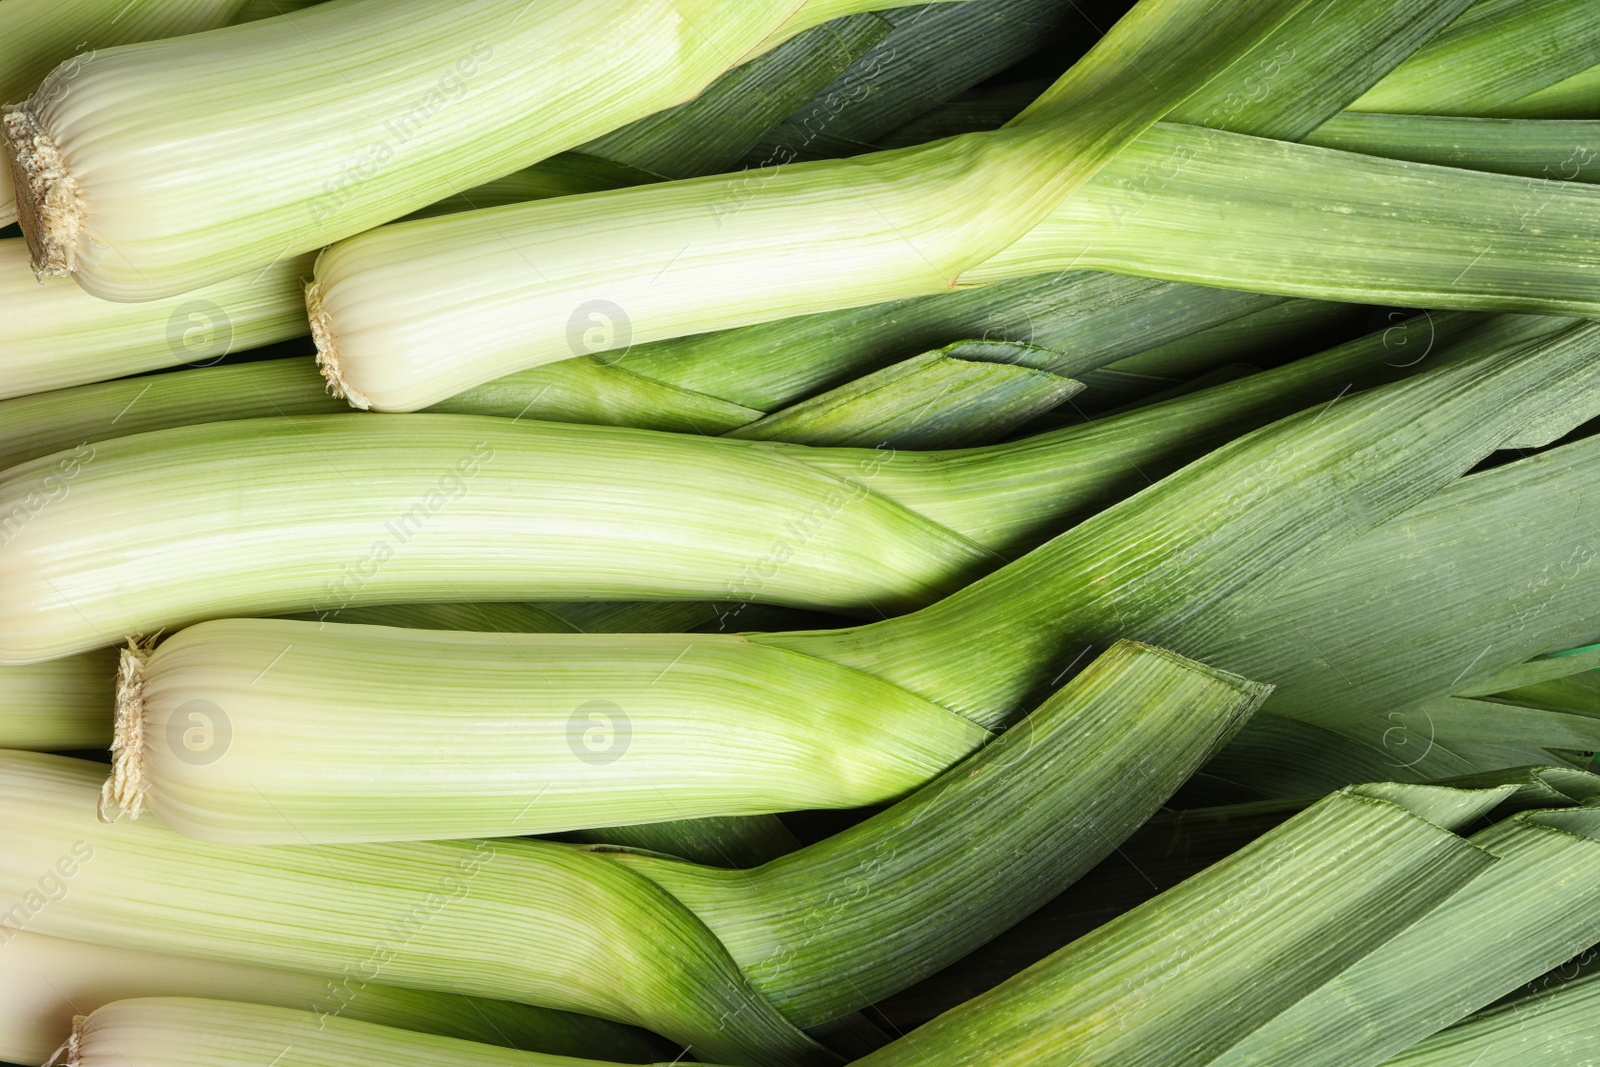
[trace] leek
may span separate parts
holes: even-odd
[[[724,881],[717,871],[652,855],[524,841],[344,847],[205,846],[150,823],[109,825],[90,818],[95,766],[26,753],[4,756],[5,858],[0,884],[23,891],[35,863],[75,839],[82,856],[67,894],[31,909],[21,919],[32,931],[140,948],[154,945],[195,955],[337,973],[381,945],[384,982],[524,1000],[652,1026],[672,1037],[743,1055],[759,1046],[793,1057],[805,1048],[773,1012],[806,1025],[833,1019],[960,956],[1057,892],[1114,848],[1254,709],[1268,688],[1139,645],[1115,646],[999,742],[989,745],[888,811],[834,839]],[[409,925],[399,946],[380,931],[441,881],[442,874],[468,884]],[[867,906],[852,905],[864,869],[893,874]],[[599,954],[634,961],[625,985],[592,967]],[[744,1021],[736,1035],[705,1027],[729,1010]],[[1008,886],[1003,907],[987,906],[986,881]],[[939,921],[927,922],[928,892],[943,900]],[[883,937],[892,930],[895,950],[884,952]],[[197,864],[213,876],[196,883]]]
[[[1309,144],[1431,164],[1516,175],[1558,182],[1575,181],[1593,184],[1600,180],[1600,131],[1594,122],[1462,118],[1438,116],[1344,114],[1327,122],[1306,139]],[[1531,213],[1530,224],[1536,223],[1537,213]]]
[[[603,1067],[606,1061],[570,1058],[444,1036],[402,1030],[354,1018],[329,1017],[283,1007],[209,999],[147,997],[114,1002],[73,1020],[56,1035],[57,1055],[50,1060],[62,1067],[96,1067],[116,1061],[123,1067],[190,1062],[218,1067],[243,1067],[276,1061],[284,1067],[338,1067],[354,1063],[380,1062],[398,1067],[428,1067],[443,1062],[469,1067]],[[660,1067],[668,1067],[664,1057],[657,1060]]]
[[[19,396],[181,364],[213,362],[224,354],[299,336],[305,330],[303,310],[294,306],[295,295],[312,262],[304,257],[281,260],[252,275],[235,278],[186,295],[129,307],[103,302],[56,278],[37,283],[27,269],[27,250],[22,239],[0,239],[0,398]]]
[[[1206,633],[1205,627],[1177,625],[1203,609],[1216,616],[1231,598],[1242,601],[1271,574],[1319,542],[1329,549],[1416,503],[1545,411],[1550,389],[1563,397],[1569,419],[1579,421],[1600,402],[1590,378],[1600,373],[1589,347],[1600,328],[1585,324],[1537,341],[1504,346],[1300,415],[1240,439],[1146,490],[1108,508],[1004,569],[913,615],[872,626],[810,633],[679,637],[551,635],[492,645],[470,635],[416,634],[374,629],[299,634],[290,623],[232,621],[199,627],[174,639],[172,663],[193,663],[193,686],[177,684],[159,716],[200,695],[213,671],[251,699],[273,700],[280,668],[284,691],[334,693],[359,658],[379,677],[418,660],[421,646],[432,640],[474,657],[482,678],[515,679],[516,700],[528,707],[536,685],[563,721],[598,730],[597,742],[607,757],[619,749],[618,722],[645,715],[653,705],[680,715],[683,704],[717,715],[703,693],[682,696],[707,669],[728,680],[728,703],[752,709],[740,721],[765,722],[767,701],[784,702],[777,683],[839,694],[841,710],[856,707],[844,694],[881,678],[926,700],[920,705],[895,689],[873,690],[925,744],[940,736],[961,743],[950,708],[985,726],[1007,722],[1026,699],[1097,643],[1127,633],[1163,633],[1192,645]],[[113,796],[132,805],[157,768],[140,766],[141,738],[163,732],[143,726],[140,689],[130,687],[124,763]],[[1353,501],[1347,496],[1352,467],[1370,484],[1403,487]],[[1386,420],[1393,410],[1426,411],[1401,425]],[[233,778],[215,767],[196,771],[225,785]],[[313,642],[304,663],[290,652],[303,640]],[[1216,509],[1218,496],[1255,505]],[[144,667],[160,678],[162,649]],[[1427,440],[1425,459],[1402,443]],[[814,697],[808,705],[816,715],[831,705]],[[128,677],[138,679],[140,656],[133,656]]]
[[[1292,104],[1275,104],[1262,132],[1311,129],[1462,4],[1418,4],[1404,15],[1388,3],[1380,16],[1355,0],[1344,17],[1363,24],[1381,48],[1318,48],[1315,63],[1287,64],[1268,55],[1322,44],[1340,19],[1319,20],[1305,4],[1253,5],[1237,27],[1221,14],[1192,7],[1146,0],[1008,128],[851,160],[800,165],[768,175],[698,179],[386,227],[332,247],[321,256],[307,298],[320,361],[334,388],[356,406],[409,411],[491,377],[572,355],[565,324],[585,303],[602,297],[628,315],[635,342],[928,293],[979,280],[975,270],[996,259],[986,281],[1072,267],[1078,246],[1054,256],[999,254],[1080,189],[1152,123],[1192,96],[1197,119],[1218,108],[1201,70],[1270,66]],[[1148,65],[1185,72],[1153,95],[1139,70]],[[604,266],[594,260],[596,231],[628,234],[627,246],[608,241]],[[749,251],[757,247],[767,263],[785,262],[782,279],[761,274]],[[541,268],[537,280],[521,265],[535,244]],[[468,356],[447,340],[469,334],[477,340]],[[952,200],[976,207],[952,216]],[[1003,171],[1006,197],[994,194]]]
[[[19,102],[28,96],[51,69],[65,62],[69,71],[79,72],[94,62],[100,48],[191,33],[224,25],[245,5],[245,0],[70,0],[8,0],[0,12],[0,104]],[[0,227],[17,221],[17,208],[9,167],[0,167]]]
[[[67,658],[23,666],[0,668],[0,748],[65,751],[106,747],[111,735],[111,719],[107,711],[113,706],[117,660],[116,650],[104,649]]]
[[[663,1055],[663,1044],[637,1031],[590,1017],[502,1001],[390,987],[347,977],[341,980],[283,970],[65,940],[4,926],[0,933],[0,1056],[13,1063],[45,1063],[72,1025],[72,1018],[126,997],[206,996],[320,1013],[324,1021],[338,1017],[537,1052],[645,1063]]]
[[[975,283],[1033,272],[1067,263],[1295,296],[1452,308],[1514,310],[1600,315],[1589,274],[1598,251],[1590,239],[1600,212],[1600,190],[1569,182],[1561,183],[1429,166],[1174,125],[1161,125],[1121,156],[1119,164],[1158,167],[1171,158],[1189,161],[1158,197],[1107,181],[1071,201],[1010,248],[969,274]],[[1307,183],[1330,183],[1339,197],[1318,208],[1306,205]]]
[[[1496,110],[1600,63],[1600,13],[1586,0],[1557,0],[1531,5],[1514,0],[1478,0],[1462,15],[1350,106],[1353,111],[1454,115],[1493,115]]]
[[[476,634],[267,620],[220,620],[185,629],[151,653],[127,653],[118,708],[116,785],[107,794],[135,815],[147,798],[165,823],[198,836],[241,842],[409,840],[528,834],[669,819],[869,805],[901,796],[982,745],[987,730],[925,699],[833,665],[715,635]],[[315,746],[331,729],[377,747]],[[317,694],[301,705],[285,703],[293,691]],[[335,675],[351,679],[346,689],[322,688]]]
[[[37,272],[72,275],[96,297],[139,301],[177,295],[302,254],[534,162],[693,96],[733,64],[823,20],[863,10],[859,2],[768,0],[738,6],[614,0],[603,5],[482,0],[467,4],[422,0],[364,0],[315,6],[273,18],[100,53],[90,68],[58,67],[25,104],[9,105],[5,116],[23,225]]]
[[[729,1063],[814,1063],[821,1050],[754,993],[716,937],[662,889],[606,858],[571,846],[535,841],[493,841],[348,847],[221,848],[192,841],[147,821],[106,826],[92,813],[101,775],[98,765],[38,754],[6,753],[0,785],[4,844],[4,899],[41,902],[23,918],[30,932],[131,948],[314,973],[334,978],[516,1001],[640,1025]],[[60,900],[40,896],[37,883],[77,843],[82,861]]]
[[[326,615],[352,605],[461,600],[741,598],[822,610],[898,611],[934,600],[995,565],[994,551],[869,489],[875,470],[894,461],[893,450],[849,450],[858,467],[843,477],[792,458],[779,446],[617,429],[453,415],[373,416],[350,414],[203,424],[109,441],[14,467],[3,480],[5,631],[0,662],[27,662],[114,643],[122,636],[202,616],[313,611]],[[139,518],[121,501],[114,556],[83,544],[80,508],[122,500],[130,476],[162,469],[185,471],[172,493]],[[228,498],[229,537],[214,537],[220,494]],[[228,573],[240,578],[224,590],[214,583]],[[308,453],[324,462],[307,470]],[[60,628],[44,623],[59,612]]]
[[[1492,857],[1449,831],[1492,807],[1508,790],[1463,791],[1369,785],[1330,797],[1244,850],[991,991],[857,1062],[857,1067],[910,1063],[1065,1064],[1090,1060],[1158,1065],[1209,1062],[1257,1027],[1457,894],[1494,862]],[[181,999],[148,999],[111,1004],[76,1024],[65,1048],[71,1067],[97,1067],[102,1058],[137,1067],[168,1061],[179,1050],[211,1046],[223,1032],[243,1062],[277,1055],[308,1066],[363,1059],[402,1064],[445,1061],[492,1067],[511,1062],[500,1049],[339,1019],[327,1020],[281,1008]],[[1288,956],[1296,962],[1268,986],[1258,982],[1258,970]],[[1314,911],[1295,906],[1306,898],[1318,901]]]
[[[0,574],[10,591],[0,606],[0,661],[23,662],[103,646],[133,634],[236,613],[335,612],[350,605],[481,599],[712,599],[761,602],[871,616],[929,603],[1144,484],[1143,471],[1162,474],[1251,425],[1259,425],[1344,389],[1412,372],[1411,359],[1395,367],[1387,333],[1313,360],[1093,424],[981,450],[918,454],[887,448],[833,449],[467,416],[311,416],[196,425],[119,439],[24,463],[0,479],[0,515],[9,516]],[[1512,348],[1553,328],[1541,320],[1510,320],[1462,340],[1463,355]],[[162,467],[186,472],[158,498],[122,503],[128,485]],[[111,508],[118,512],[117,552],[107,554],[94,534]],[[250,541],[209,534],[220,513]],[[1590,349],[1600,334],[1580,330],[1565,344]],[[306,469],[307,448],[329,462]],[[1437,327],[1458,336],[1466,322]]]
[[[920,1050],[936,1050],[941,1066],[1134,1062],[1146,1067],[1222,1062],[1241,1040],[1444,903],[1492,866],[1494,857],[1450,832],[1491,808],[1504,790],[1464,792],[1432,787],[1364,786],[1333,795],[1226,859],[876,1053],[857,1061],[858,1067],[882,1067],[919,1062]]]

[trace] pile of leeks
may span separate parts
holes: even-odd
[[[1600,909],[1599,455],[1600,272],[1600,9],[1576,0],[1140,0],[1099,19],[1060,0],[957,0],[884,10],[859,2],[287,0],[0,0],[0,82],[8,158],[1,198],[0,351],[0,1060],[96,1067],[477,1063],[1357,1065],[1464,1067],[1587,1063]]]

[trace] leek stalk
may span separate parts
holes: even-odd
[[[52,69],[65,62],[70,70],[79,71],[93,63],[100,50],[127,43],[164,38],[216,28],[237,17],[246,0],[39,0],[9,0],[0,11],[0,104],[22,102]],[[9,167],[0,166],[0,228],[17,221],[17,208]]]
[[[1594,165],[1600,157],[1600,127],[1595,122],[1460,118],[1449,116],[1425,116],[1346,113],[1324,124],[1306,139],[1308,144],[1443,166],[1465,168],[1560,182],[1577,181],[1591,184],[1600,181],[1600,169]]]
[[[106,826],[92,813],[101,775],[98,765],[37,754],[5,753],[0,802],[4,809],[4,899],[30,903],[23,921],[31,932],[122,947],[315,973],[334,978],[535,1004],[642,1026],[730,1063],[815,1063],[823,1052],[754,993],[715,936],[661,888],[604,857],[564,845],[533,841],[490,841],[347,847],[223,848],[190,840],[148,821]],[[37,882],[77,845],[79,864],[60,900],[39,895]]]
[[[48,1060],[76,1016],[124,998],[158,996],[208,997],[272,1005],[452,1037],[536,1052],[630,1062],[648,1062],[671,1052],[664,1044],[638,1031],[591,1017],[482,998],[390,987],[346,977],[341,980],[311,974],[61,939],[6,926],[0,929],[0,1056],[12,1063],[41,1064]]]
[[[649,855],[527,841],[336,847],[300,845],[271,848],[203,845],[158,825],[93,822],[94,765],[30,754],[4,755],[5,861],[0,882],[22,894],[37,862],[76,842],[83,855],[67,894],[29,909],[21,921],[33,932],[250,962],[338,973],[377,945],[385,950],[369,979],[540,1003],[652,1026],[679,1040],[716,1041],[723,1053],[797,1055],[805,1048],[775,1024],[776,1012],[803,1025],[834,1019],[947,963],[1052,896],[1115,847],[1253,710],[1268,689],[1144,647],[1124,643],[1112,649],[1011,732],[889,810],[837,838],[724,881],[713,870]],[[383,926],[440,885],[443,874],[468,884],[405,925],[399,945]],[[893,888],[852,904],[863,870],[881,869]],[[633,962],[625,976],[594,967],[600,955]],[[992,883],[1008,886],[1004,907],[985,905]],[[926,922],[929,891],[944,901],[938,922]],[[705,1028],[731,1010],[740,1024]],[[889,930],[897,947],[882,951]]]
[[[727,68],[825,20],[863,10],[860,0],[765,0],[739,5],[631,0],[529,6],[516,0],[363,0],[318,5],[281,16],[100,53],[92,65],[57,67],[25,104],[9,105],[4,118],[23,226],[37,272],[73,275],[88,292],[105,299],[141,301],[182,294],[304,253],[530,164],[696,95]]]
[[[27,250],[21,238],[0,241],[0,400],[186,363],[205,364],[231,352],[296,337],[305,332],[304,313],[293,302],[312,261],[304,256],[280,260],[253,274],[234,278],[192,293],[133,306],[115,305],[92,297],[58,278],[38,283],[27,269]]]
[[[1231,286],[1285,295],[1434,307],[1600,315],[1589,278],[1597,250],[1589,238],[1600,212],[1600,190],[1578,183],[1545,181],[1423,165],[1173,125],[1161,125],[1119,157],[1119,164],[1159,167],[1172,160],[1187,161],[1158,197],[1107,182],[1072,200],[1019,241],[968,275],[977,283],[1073,264],[1165,278]],[[1306,206],[1307,182],[1332,183],[1339,196],[1324,208]]]
[[[645,341],[946,290],[979,281],[978,270],[997,258],[985,281],[1075,267],[1076,246],[1053,258],[1005,251],[1089,181],[1156,120],[1171,112],[1211,124],[1226,119],[1264,134],[1299,135],[1313,128],[1406,54],[1462,4],[1379,5],[1350,0],[1340,17],[1321,20],[1305,4],[1255,5],[1239,27],[1213,10],[1194,28],[1183,21],[1197,13],[1179,2],[1141,5],[1007,128],[849,160],[797,165],[774,173],[699,179],[383,228],[333,247],[322,255],[307,297],[321,362],[334,388],[360,407],[409,411],[482,380],[571,355],[563,325],[584,302],[603,298],[629,316],[633,341]],[[1241,109],[1229,103],[1229,78],[1201,79],[1199,69],[1227,70],[1235,78],[1264,73],[1277,81],[1271,103]],[[762,275],[747,255],[750,248],[790,248],[783,279]],[[605,266],[593,262],[596,227],[629,235],[625,246],[608,241]],[[1184,72],[1154,95],[1139,71],[1151,67]],[[444,340],[469,330],[479,341],[468,357]],[[479,282],[467,297],[458,285],[444,294],[444,277],[458,281],[466,271]],[[514,264],[530,254],[530,242],[538,245],[539,279]],[[1372,46],[1352,47],[1345,24],[1361,25]],[[1314,62],[1287,63],[1288,54],[1309,54]],[[974,207],[952,216],[952,200]],[[1002,170],[1006,196],[994,195]]]
[[[9,516],[0,574],[11,591],[0,609],[0,661],[25,662],[103,646],[130,635],[235,613],[334,612],[351,605],[480,599],[706,599],[760,602],[871,616],[931,602],[1144,484],[1140,469],[1162,474],[1228,437],[1331,395],[1413,371],[1413,360],[1396,361],[1386,332],[1311,361],[1092,424],[980,450],[918,454],[887,448],[842,449],[683,437],[632,430],[450,415],[286,417],[181,427],[107,442],[14,467],[0,485],[0,515]],[[1464,355],[1511,348],[1552,328],[1544,320],[1512,320],[1460,339]],[[158,468],[183,469],[159,500],[121,502],[130,483]],[[110,507],[118,509],[117,553],[106,554],[92,534]],[[206,532],[219,513],[250,534],[252,547]],[[1441,354],[1465,324],[1441,323]],[[306,469],[307,448],[328,462]],[[613,491],[594,493],[599,477],[609,476]],[[1589,330],[1567,344],[1593,347]]]
[[[276,1061],[284,1067],[336,1067],[356,1063],[380,1062],[397,1067],[429,1067],[445,1061],[463,1067],[604,1067],[610,1060],[576,1059],[445,1036],[402,1030],[353,1017],[334,1017],[282,1007],[215,999],[145,997],[114,1002],[73,1020],[57,1034],[53,1062],[61,1067],[98,1067],[110,1057],[122,1057],[122,1067],[189,1062],[208,1067],[240,1067]],[[663,1056],[655,1061],[659,1067],[671,1067]]]
[[[1245,1036],[1457,894],[1493,864],[1493,857],[1450,831],[1491,808],[1508,789],[1468,791],[1378,785],[1344,791],[1318,804],[1238,853],[985,994],[855,1063],[861,1067],[933,1062],[944,1064],[1069,1064],[1094,1059],[1162,1067],[1213,1061]],[[363,1058],[404,1065],[441,1060],[490,1067],[510,1062],[500,1049],[339,1019],[326,1020],[280,1008],[213,1001],[147,999],[111,1004],[76,1024],[66,1049],[70,1067],[94,1067],[114,1056],[130,1067],[165,1062],[178,1050],[212,1046],[220,1032],[248,1062],[276,1055],[306,1067]],[[1256,981],[1257,970],[1289,956],[1296,962],[1267,986]],[[1295,906],[1307,898],[1318,903],[1314,910]]]
[[[1579,422],[1600,400],[1588,378],[1600,373],[1586,344],[1600,328],[1585,324],[1528,344],[1498,348],[1297,416],[1246,436],[1091,518],[1002,570],[911,616],[872,626],[810,633],[646,638],[552,635],[475,651],[499,678],[520,679],[517,700],[528,707],[532,686],[546,686],[559,721],[567,723],[586,701],[603,701],[600,746],[610,756],[619,714],[636,719],[654,705],[677,708],[678,672],[725,671],[730,703],[751,704],[751,721],[773,690],[778,663],[796,686],[863,686],[876,676],[926,699],[920,706],[889,690],[925,732],[960,720],[939,718],[950,708],[985,726],[1008,722],[1027,699],[1096,644],[1126,633],[1165,633],[1192,644],[1206,632],[1193,613],[1218,614],[1230,599],[1243,599],[1269,575],[1319,542],[1330,550],[1426,497],[1544,411],[1552,389]],[[172,662],[192,663],[192,678],[220,670],[257,695],[273,691],[282,666],[284,691],[335,693],[350,663],[294,665],[292,623],[232,622],[205,625],[178,636]],[[360,629],[316,636],[326,649],[342,641],[380,676],[418,658],[415,644],[437,638],[463,650],[477,647],[470,635],[408,635],[398,631]],[[156,766],[140,766],[138,738],[163,734],[134,716],[125,734],[129,757],[114,795],[132,804]],[[1383,492],[1352,502],[1346,489],[1354,469]],[[169,714],[209,684],[176,687],[161,713]],[[593,670],[578,685],[575,672],[592,657],[595,665],[626,663],[628,674]],[[253,633],[249,654],[232,655],[220,637]],[[232,777],[215,768],[192,771],[212,779],[223,789]],[[1393,410],[1427,412],[1400,425],[1387,420]],[[1425,455],[1413,455],[1405,442],[1425,440]],[[1216,509],[1216,499],[1241,501],[1238,507]],[[802,655],[775,660],[773,648]],[[695,695],[694,707],[708,709],[704,694]],[[861,673],[838,674],[836,664]]]

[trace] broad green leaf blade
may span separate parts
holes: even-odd
[[[833,21],[801,33],[768,52],[726,72],[692,100],[634,122],[579,147],[580,151],[676,179],[730,170],[755,145],[765,131],[789,115],[846,70],[894,30],[891,22],[875,14],[860,14]]]
[[[882,16],[896,27],[884,42],[788,118],[784,126],[808,141],[819,136],[844,139],[865,145],[876,143],[880,135],[908,122],[952,96],[974,86],[1043,47],[1083,50],[1099,32],[1089,27],[1077,9],[1048,0],[967,0],[958,4],[939,4],[882,12]]]
[[[810,634],[761,636],[758,641],[846,664],[989,721],[1000,721],[1084,651],[1121,636],[1167,641],[1187,651],[1217,645],[1217,637],[1238,631],[1218,627],[1229,599],[1258,597],[1301,566],[1308,552],[1330,553],[1443,488],[1545,410],[1552,398],[1585,397],[1600,406],[1600,326],[1585,323],[1529,346],[1453,362],[1423,374],[1298,414],[1232,442],[1144,491],[1102,512],[1019,561],[932,606],[890,624]],[[1281,634],[1266,647],[1282,648]]]
[[[910,449],[955,448],[984,444],[1004,437],[1082,391],[1081,383],[1033,367],[1049,361],[1055,354],[1005,342],[961,342],[872,373],[728,432],[723,436],[816,445],[905,448]]]
[[[1237,670],[1252,670],[1280,684],[1269,707],[1272,713],[1335,726],[1392,712],[1418,701],[1474,689],[1477,678],[1494,678],[1545,650],[1580,644],[1597,625],[1593,605],[1600,544],[1592,527],[1596,490],[1588,473],[1600,452],[1600,438],[1591,437],[1466,478],[1337,553],[1316,561],[1265,596],[1241,600],[1218,613],[1215,635],[1201,639],[1196,648]]]
[[[1263,42],[1230,69],[1166,114],[1165,121],[1286,141],[1298,141],[1373,87],[1394,76],[1397,66],[1423,48],[1457,16],[1475,6],[1474,0],[1448,0],[1442,3],[1396,3],[1391,0],[1356,0],[1349,2],[1301,6],[1271,41]]]
[[[1586,672],[1509,690],[1501,694],[1501,698],[1518,703],[1596,715],[1600,715],[1600,674]]]
[[[669,889],[718,934],[757,989],[800,1025],[813,1025],[862,1008],[953,961],[1011,926],[1098,863],[1151,814],[1258,705],[1267,689],[1149,647],[1126,643],[1115,646],[1001,739],[961,762],[893,808],[804,851],[750,872],[714,872],[644,857],[616,857]]]
[[[1355,738],[1349,732],[1268,713],[1262,714],[1209,764],[1197,778],[1193,803],[1207,804],[1314,795],[1362,781],[1383,780],[1421,782],[1473,774],[1480,768],[1430,737],[1424,720],[1407,709],[1377,717]]]
[[[934,1057],[941,1067],[1114,1063],[1131,1067],[1185,1067],[1212,1062],[1259,1027],[1444,903],[1493,866],[1494,857],[1396,802],[1407,797],[1390,789],[1385,800],[1353,789],[1334,794],[1231,856],[857,1064],[861,1067],[896,1067]],[[1454,822],[1480,812],[1504,791],[1457,795]]]
[[[880,1002],[874,1007],[898,1032],[907,1032],[985,992],[1066,945],[1235,852],[1321,798],[1280,801],[1158,813],[1137,830],[1110,855],[1066,891],[982,947],[910,989]]]
[[[1304,140],[1311,145],[1440,166],[1470,169],[1556,181],[1600,182],[1600,125],[1593,122],[1346,113],[1323,124]]]
[[[1213,1062],[1217,1067],[1258,1067],[1281,1063],[1287,1054],[1308,1067],[1365,1067],[1376,1064],[1542,974],[1600,941],[1600,811],[1580,808],[1561,811],[1525,812],[1474,835],[1470,841],[1499,860],[1431,913],[1303,999]]]
[[[1600,667],[1600,648],[1587,648],[1554,655],[1540,656],[1487,677],[1479,678],[1455,691],[1454,695],[1465,697],[1493,695],[1558,680]]]
[[[963,278],[976,284],[1073,265],[1292,296],[1429,307],[1600,315],[1590,270],[1600,252],[1600,189],[1572,182],[1550,182],[1400,161],[1162,123],[1121,154],[1116,164],[1014,245]],[[1176,170],[1156,194],[1116,182],[1119,172],[1141,166]]]
[[[1600,11],[1586,0],[1549,0],[1531,5],[1517,0],[1479,0],[1460,18],[1351,105],[1353,111],[1475,115],[1488,114],[1600,62]]]
[[[1025,81],[961,94],[921,116],[875,139],[874,147],[885,149],[905,147],[959,134],[999,128],[1014,118],[1048,86],[1048,81]]]
[[[1543,119],[1600,119],[1600,63],[1512,103],[1497,108],[1493,113],[1508,118]]]
[[[1363,307],[1340,303],[1287,299],[1276,304],[1203,329],[1107,365],[1106,370],[1162,376],[1188,377],[1203,374],[1224,365],[1243,363],[1271,366],[1327,349],[1330,337],[1340,340],[1354,336],[1368,324],[1372,314]],[[1395,328],[1405,320],[1403,312],[1379,316],[1379,328]],[[1397,330],[1391,335],[1396,346],[1407,338],[1407,330]]]
[[[1061,353],[1060,359],[1041,368],[1067,377],[1281,301],[1282,298],[1086,272],[1026,277],[978,289],[842,311],[790,317],[764,324],[636,346],[617,359],[617,365],[637,375],[765,411],[782,407],[885,366],[965,337],[1024,343]]]
[[[1593,968],[1582,968],[1587,958],[1546,976],[1537,986],[1433,1035],[1385,1062],[1386,1067],[1571,1067],[1588,1062],[1600,1034],[1600,981]]]

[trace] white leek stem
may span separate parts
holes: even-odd
[[[740,59],[778,42],[780,29],[803,10],[805,0],[541,0],[352,0],[180,38],[109,50],[81,71],[58,67],[26,104],[10,106],[4,120],[15,159],[21,219],[38,271],[74,275],[87,290],[105,299],[139,301],[184,293],[303,253],[531,164],[693,96]]]
[[[193,33],[221,26],[233,18],[242,0],[6,0],[0,7],[0,104],[22,102],[51,70],[64,62],[69,70],[80,72],[92,63],[100,50],[127,43],[152,40]],[[0,163],[0,227],[17,221],[17,208],[9,167]]]
[[[190,363],[204,365],[228,353],[301,336],[306,332],[304,310],[300,302],[301,280],[310,273],[310,257],[287,258],[259,271],[233,278],[196,292],[131,306],[98,300],[64,278],[35,279],[28,268],[28,252],[23,239],[0,240],[0,400]]]
[[[148,804],[167,825],[196,837],[240,843],[281,842],[288,825],[295,841],[330,842],[508,836],[687,818],[871,805],[900,797],[985,742],[987,731],[927,700],[824,660],[763,649],[735,636],[469,633],[273,620],[221,620],[183,630],[153,652],[127,651],[118,699],[117,760],[106,798],[134,815]]]
[[[219,960],[210,960],[61,939],[14,928],[0,916],[0,1059],[19,1064],[44,1064],[72,1027],[73,1019],[116,1001],[139,997],[202,997],[295,1009],[327,1020],[336,1017],[539,1052],[594,1056],[635,1062],[652,1057],[653,1042],[622,1027],[593,1018],[495,1000],[390,987],[349,977],[335,978]],[[75,875],[60,875],[50,886],[63,885],[68,893]]]

